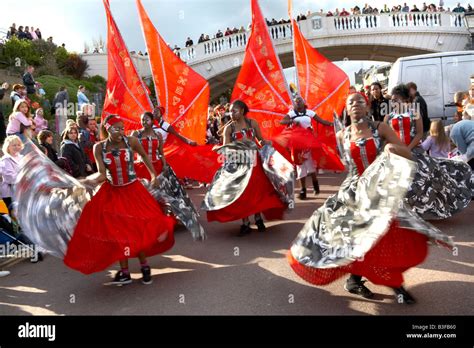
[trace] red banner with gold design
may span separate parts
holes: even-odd
[[[102,119],[111,114],[117,114],[124,119],[124,126],[127,133],[142,127],[140,123],[140,114],[146,111],[152,111],[152,104],[149,98],[146,87],[137,72],[124,41],[111,13],[108,0],[104,0],[108,28],[107,37],[108,69],[108,76],[106,94],[102,116]]]
[[[334,113],[340,114],[344,108],[349,89],[350,81],[346,73],[316,50],[310,44],[302,34],[296,21],[292,19],[294,50],[294,58],[297,71],[299,93],[305,101],[308,108],[314,111],[322,118],[332,122]]]
[[[168,46],[156,29],[147,14],[140,0],[136,2],[146,43],[157,96],[159,102],[165,109],[164,119],[174,127],[179,133],[188,138],[192,139],[200,144],[204,144],[205,140],[207,123],[207,112],[209,101],[210,92],[208,82],[200,75],[188,66],[177,56],[173,52]]]
[[[281,132],[284,128],[279,123],[286,114],[291,106],[291,100],[284,74],[278,57],[275,51],[268,29],[257,0],[252,0],[252,23],[251,32],[246,49],[243,63],[232,94],[232,101],[239,99],[245,102],[251,111],[247,116],[258,121],[264,137],[271,138]]]
[[[298,24],[292,17],[292,0],[288,0],[288,4],[289,12],[292,24],[295,67],[297,71],[298,91],[305,101],[308,108],[316,112],[320,118],[333,122],[335,112],[340,115],[345,106],[345,102],[349,91],[350,80],[346,73],[320,53],[317,49],[313,48],[300,31]],[[317,122],[313,121],[313,127],[317,138],[322,145],[322,149],[313,149],[313,157],[317,162],[319,168],[339,171],[345,169],[338,155],[335,133],[333,127],[325,126]]]

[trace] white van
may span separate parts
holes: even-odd
[[[425,100],[428,106],[428,112],[430,119],[440,118],[445,119],[452,119],[456,108],[453,103],[454,99],[454,94],[459,91],[467,91],[470,86],[470,76],[474,75],[474,51],[460,51],[456,52],[449,52],[411,56],[398,59],[393,65],[390,73],[388,90],[389,94],[396,85],[402,83],[415,82],[418,88],[418,91]]]

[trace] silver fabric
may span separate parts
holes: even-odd
[[[21,163],[21,168],[15,185],[14,198],[16,215],[20,225],[26,236],[30,238],[33,243],[56,257],[64,258],[67,250],[67,246],[73,234],[78,221],[85,205],[99,189],[100,185],[93,190],[84,186],[78,181],[64,172],[52,162],[30,142],[25,147],[25,155]],[[201,240],[205,238],[204,230],[198,221],[198,215],[188,196],[182,188],[173,172],[166,169],[160,176],[160,188],[153,190],[147,187],[150,193],[161,203],[169,205],[172,211],[176,216],[191,232],[196,240]]]
[[[207,238],[204,230],[198,220],[199,216],[191,200],[181,185],[176,175],[170,166],[166,166],[158,177],[159,185],[157,188],[153,188],[146,179],[143,181],[145,185],[154,198],[161,204],[169,207],[172,213],[191,233],[195,241],[196,240],[203,240]]]
[[[387,231],[394,216],[398,219],[403,227],[414,229],[416,232],[424,234],[441,244],[452,245],[451,239],[433,226],[425,222],[415,214],[407,210],[402,202],[410,186],[416,171],[416,166],[414,162],[393,154],[382,153],[364,172],[361,176],[357,176],[357,170],[353,167],[336,195],[331,196],[312,216],[307,222],[293,243],[291,251],[296,260],[304,265],[317,268],[329,268],[347,265],[362,258],[377,242]]]
[[[57,257],[63,258],[66,252],[68,243],[71,238],[83,208],[92,196],[92,191],[87,189],[74,178],[68,175],[51,161],[29,141],[24,148],[25,155],[21,163],[20,171],[15,184],[13,199],[15,203],[15,211],[19,224],[27,237],[35,244]]]
[[[236,141],[221,147],[218,151],[222,160],[223,165],[216,173],[210,188],[204,198],[201,208],[206,211],[210,211],[219,210],[228,206],[237,200],[245,190],[251,178],[253,168],[256,164],[257,148],[256,144],[252,141],[243,139],[242,141]]]
[[[337,136],[338,133],[343,131],[344,129],[343,123],[340,120],[337,114],[338,113],[334,113],[333,125],[336,137],[337,147],[339,153],[339,157],[342,163],[347,167],[348,165],[346,161],[346,159],[344,155],[343,144]],[[344,117],[345,115],[345,110],[344,112]]]
[[[293,209],[295,204],[294,197],[294,189],[295,173],[291,163],[270,145],[266,145],[259,150],[262,161],[263,168],[266,175],[270,180],[270,181],[277,192],[282,202],[283,202],[287,205],[289,209]]]
[[[407,194],[405,201],[416,213],[426,220],[438,220],[448,218],[461,211],[470,204],[473,196],[472,193],[474,188],[471,183],[472,173],[470,166],[464,162],[441,158],[435,158],[428,155],[419,147],[415,147],[412,152],[414,158],[418,165],[418,169],[410,189]]]

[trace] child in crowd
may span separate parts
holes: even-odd
[[[33,120],[30,112],[28,103],[24,100],[21,99],[17,101],[16,100],[13,110],[12,114],[10,115],[7,127],[6,132],[8,136],[13,135],[19,136],[22,141],[25,141],[26,139],[24,134],[26,129],[31,128],[33,124]]]
[[[48,122],[44,117],[44,112],[42,108],[38,108],[35,113],[34,121],[36,125],[36,130],[38,133],[44,130],[48,129]]]
[[[421,146],[424,150],[428,152],[430,156],[438,158],[448,158],[448,154],[450,150],[450,141],[448,137],[445,132],[443,124],[441,120],[436,120],[431,122],[430,130],[429,132],[430,134]]]
[[[22,158],[21,152],[23,148],[23,143],[19,136],[11,135],[5,139],[2,150],[4,154],[0,161],[0,168],[1,182],[0,186],[1,190],[2,198],[10,213],[11,213],[11,209],[13,192],[13,187],[20,168],[20,162]]]

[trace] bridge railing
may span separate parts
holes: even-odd
[[[325,36],[339,36],[341,32],[360,33],[376,30],[388,33],[406,28],[414,31],[435,30],[442,28],[446,30],[465,31],[464,14],[447,12],[400,12],[394,13],[362,15],[327,17],[323,15],[314,14],[306,20],[298,22],[301,30],[307,39]],[[189,63],[208,59],[241,50],[246,46],[250,30],[232,35],[214,39],[180,50],[180,58]],[[275,43],[282,42],[292,38],[292,31],[291,24],[287,23],[269,27],[269,32]]]
[[[338,31],[377,28],[381,26],[381,21],[378,15],[356,15],[352,16],[326,17],[328,22],[332,20],[333,24],[333,28]]]
[[[184,48],[179,51],[181,59],[187,62],[196,59],[216,55],[232,50],[245,48],[248,38],[250,34],[250,30],[245,31],[234,34],[213,39],[190,47]],[[269,32],[271,37],[274,41],[292,39],[292,29],[291,24],[287,23],[284,24],[269,26]]]

